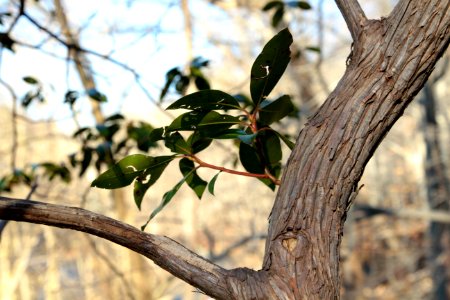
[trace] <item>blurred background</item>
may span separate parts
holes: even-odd
[[[132,153],[160,155],[166,151],[159,145],[145,142],[145,137],[152,129],[170,123],[177,115],[164,109],[183,95],[208,87],[243,96],[249,96],[250,68],[265,43],[281,29],[288,26],[294,37],[292,60],[273,95],[290,94],[297,109],[296,113],[275,126],[294,140],[306,120],[321,104],[336,85],[344,71],[351,46],[351,38],[344,21],[333,1],[199,0],[125,0],[119,1],[1,0],[0,8],[0,195],[81,207],[118,219],[137,227],[143,225],[164,194],[182,178],[176,166],[171,166],[145,197],[140,212],[134,203],[132,187],[112,191],[90,188],[90,184],[111,162]],[[367,167],[357,197],[346,224],[341,255],[342,299],[446,299],[450,293],[450,187],[448,182],[450,115],[450,72],[448,51],[437,66],[427,85],[387,136]],[[82,233],[36,225],[0,221],[0,299],[174,299],[207,299],[201,292],[161,270],[150,261],[121,247]],[[207,195],[200,201],[190,189],[183,187],[170,204],[149,224],[146,231],[171,237],[194,251],[227,268],[244,267],[259,269],[262,263],[267,224],[275,193],[255,179],[221,173],[216,183],[215,196]],[[221,141],[201,155],[202,159],[220,166],[242,169],[236,162],[238,150],[233,143]],[[397,1],[385,0],[360,0],[368,17],[378,19],[388,14]],[[216,172],[200,169],[201,176],[211,178]],[[284,160],[290,154],[286,146]]]

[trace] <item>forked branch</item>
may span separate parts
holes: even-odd
[[[354,42],[356,42],[361,31],[363,27],[367,20],[365,14],[357,0],[336,0],[336,3],[344,18],[350,31],[352,37]]]
[[[108,240],[148,257],[165,270],[214,297],[222,299],[231,298],[227,290],[226,277],[230,272],[216,265],[192,252],[170,238],[145,233],[132,226],[102,215],[94,213],[84,209],[24,200],[0,197],[0,219],[20,221],[76,230],[88,233]]]

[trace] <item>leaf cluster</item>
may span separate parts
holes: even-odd
[[[167,107],[167,110],[184,110],[184,112],[172,121],[168,126],[140,131],[136,129],[129,137],[140,135],[150,144],[161,142],[173,155],[155,157],[142,154],[130,155],[117,162],[92,182],[92,186],[108,189],[120,188],[134,183],[134,197],[137,207],[141,208],[143,198],[148,189],[154,185],[169,164],[176,159],[179,160],[179,169],[183,178],[172,189],[165,193],[159,206],[152,212],[143,228],[169,203],[183,184],[187,184],[201,200],[205,190],[214,195],[214,186],[221,172],[233,173],[257,178],[273,190],[279,182],[281,170],[282,150],[281,141],[292,149],[294,144],[282,134],[273,129],[271,125],[292,114],[296,109],[289,96],[283,95],[275,99],[268,98],[284,72],[290,60],[290,48],[292,37],[288,29],[284,29],[269,41],[255,61],[251,69],[250,98],[242,94],[234,96],[219,90],[206,89],[184,96]],[[204,162],[197,155],[210,146],[214,140],[223,140],[225,139],[234,140],[239,152],[239,159],[246,172],[231,170]],[[217,170],[216,175],[209,180],[200,177],[196,170],[203,167]],[[176,76],[181,76],[179,72],[173,69],[168,72],[167,83],[162,92],[162,98],[166,93],[168,88],[174,81]],[[197,65],[198,69],[207,64],[204,62]]]
[[[283,19],[284,16],[286,11],[286,8],[297,8],[303,10],[309,10],[312,8],[310,4],[308,2],[304,1],[270,1],[261,9],[264,11],[268,11],[273,10],[274,12],[272,16],[272,26],[275,28],[280,24]]]

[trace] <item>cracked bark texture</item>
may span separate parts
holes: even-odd
[[[378,20],[368,20],[356,0],[336,0],[354,40],[354,44],[344,76],[319,110],[313,115],[300,133],[283,175],[271,215],[265,255],[262,269],[258,271],[242,268],[226,270],[197,255],[171,239],[141,232],[135,228],[115,220],[81,209],[0,197],[0,218],[75,229],[99,236],[126,247],[151,259],[159,266],[217,299],[338,299],[340,294],[339,267],[339,250],[346,214],[358,190],[358,184],[367,163],[386,134],[425,83],[436,63],[448,46],[450,39],[450,2],[446,0],[400,0],[389,17]]]

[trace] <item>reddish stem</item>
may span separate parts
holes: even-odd
[[[200,165],[198,166],[200,167],[204,167],[232,174],[250,177],[262,178],[266,178],[269,179],[275,183],[273,184],[280,185],[281,182],[270,174],[259,174],[246,172],[238,171],[221,167],[207,163],[203,161],[194,155],[190,155],[192,156],[185,156]]]

